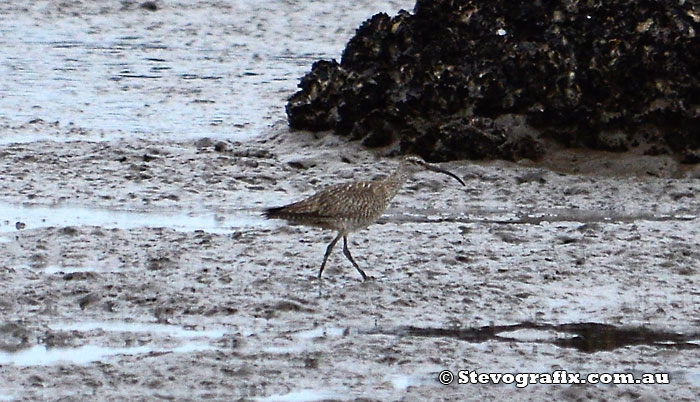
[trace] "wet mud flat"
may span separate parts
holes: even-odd
[[[700,293],[697,288],[700,254],[698,169],[664,158],[562,150],[541,162],[454,162],[444,165],[466,181],[466,188],[448,178],[423,173],[407,184],[378,223],[350,237],[354,258],[373,279],[364,283],[338,250],[332,254],[321,282],[315,278],[331,233],[262,219],[262,209],[298,200],[331,183],[379,177],[391,171],[397,163],[330,134],[289,133],[281,106],[312,59],[336,57],[358,23],[375,12],[413,6],[394,2],[334,4],[240,3],[233,8],[196,2],[160,3],[155,14],[132,3],[38,2],[1,4],[4,45],[16,50],[2,88],[0,129],[0,400],[260,400],[264,401],[492,399],[535,400],[696,400],[700,391],[699,342]],[[669,373],[670,384],[589,385],[440,384],[438,375],[442,370],[531,373]]]
[[[70,149],[53,142],[4,145],[3,215],[0,232],[3,325],[0,376],[4,399],[16,400],[144,397],[183,400],[314,400],[466,398],[556,398],[576,400],[600,397],[694,400],[700,386],[698,324],[698,180],[690,176],[673,178],[648,175],[570,174],[530,165],[501,162],[456,162],[444,165],[467,181],[463,189],[444,177],[421,173],[403,189],[380,222],[350,237],[354,257],[373,279],[364,283],[339,252],[332,254],[322,283],[315,279],[322,255],[333,233],[261,219],[262,208],[296,200],[329,183],[382,176],[396,164],[333,136],[291,135],[281,122],[261,138],[246,142],[197,140],[180,142],[134,140],[114,143],[72,142]],[[578,385],[440,384],[437,374],[443,370],[545,373],[560,369],[583,373],[669,373],[671,385]]]

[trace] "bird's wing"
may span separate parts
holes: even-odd
[[[285,214],[321,218],[358,218],[382,212],[386,206],[378,190],[377,182],[355,182],[331,186],[303,200],[280,208],[279,212]]]

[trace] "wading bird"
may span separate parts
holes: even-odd
[[[333,185],[303,200],[281,207],[269,208],[264,212],[264,216],[271,219],[284,219],[291,223],[322,228],[337,231],[337,236],[328,244],[318,275],[320,280],[329,255],[338,241],[343,237],[343,253],[361,275],[363,280],[367,280],[367,275],[354,260],[349,251],[347,238],[348,234],[365,228],[376,221],[383,213],[391,201],[406,181],[418,171],[428,170],[448,175],[459,181],[464,187],[464,182],[456,175],[435,165],[429,164],[419,157],[414,155],[408,155],[401,159],[396,170],[386,178],[372,181],[362,181]]]

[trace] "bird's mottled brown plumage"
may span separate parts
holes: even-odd
[[[303,200],[285,206],[267,209],[264,214],[267,218],[282,219],[294,223],[334,230],[338,232],[337,236],[328,246],[319,274],[320,279],[328,257],[338,240],[342,237],[344,241],[344,253],[365,280],[367,277],[352,258],[347,247],[347,237],[348,233],[363,229],[378,219],[405,182],[414,173],[419,170],[426,169],[450,175],[464,185],[463,181],[455,175],[436,166],[430,165],[417,156],[405,156],[393,174],[383,179],[371,181],[364,181],[333,185]]]
[[[296,223],[339,231],[346,233],[362,229],[378,219],[386,208],[393,197],[386,190],[387,183],[381,181],[345,183],[331,186],[304,200],[282,207],[268,209],[265,215],[269,218],[281,218]]]

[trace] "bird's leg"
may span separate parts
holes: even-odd
[[[358,265],[354,260],[351,255],[349,249],[348,250],[347,236],[343,236],[344,244],[343,252],[345,256],[346,256],[361,275],[364,281],[368,280],[367,279],[367,275],[365,273]]]
[[[328,258],[331,252],[335,245],[341,237],[342,235],[343,234],[339,233],[338,234],[329,244],[325,253],[320,269],[318,276],[319,279],[321,279],[322,274],[326,264]]]

